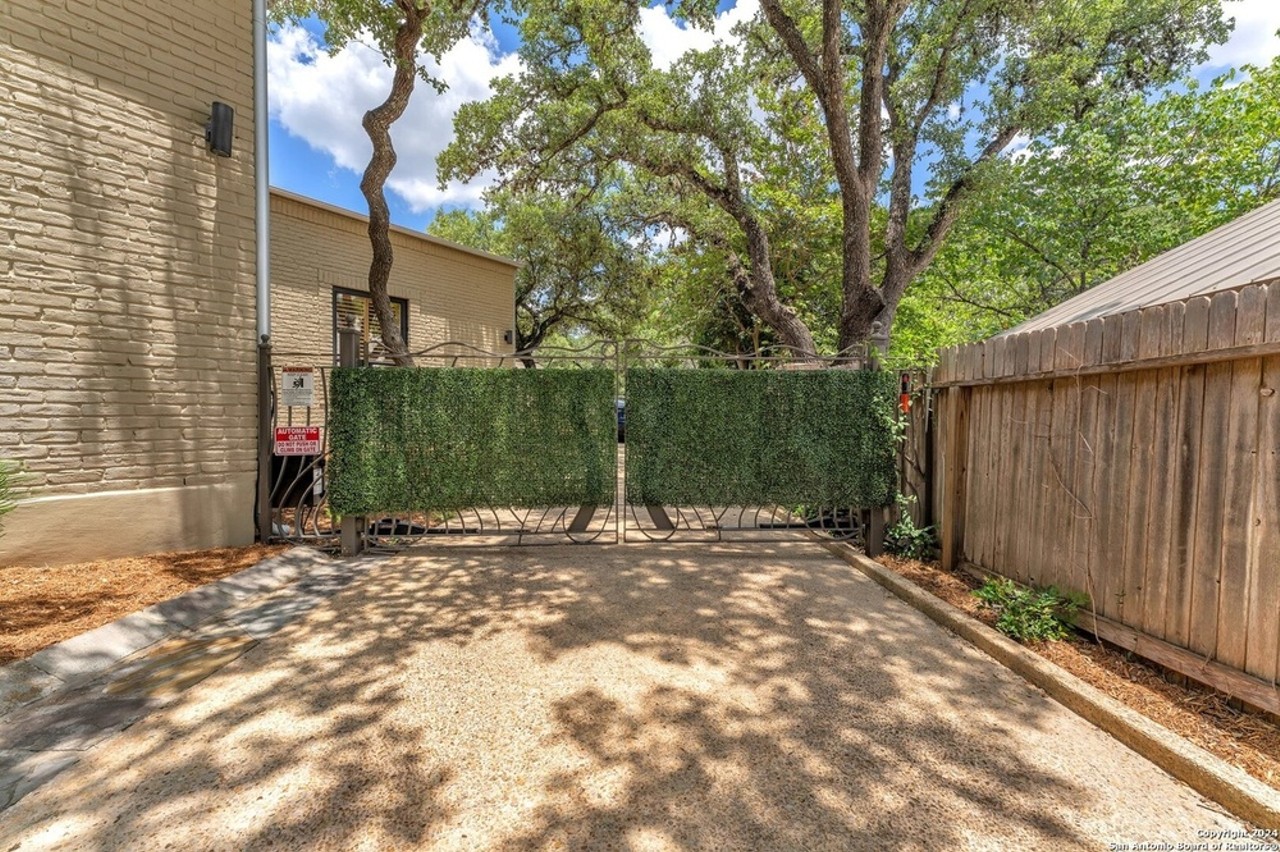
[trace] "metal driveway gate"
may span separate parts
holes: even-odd
[[[874,360],[863,355],[808,363],[782,347],[748,358],[697,347],[661,348],[637,341],[605,342],[581,350],[542,348],[534,355],[552,394],[556,385],[583,385],[560,371],[580,371],[593,390],[588,412],[573,413],[563,401],[548,423],[552,434],[529,437],[511,426],[525,410],[539,407],[540,384],[497,372],[522,368],[521,358],[457,343],[441,344],[413,354],[425,383],[411,381],[412,390],[385,390],[394,368],[359,364],[356,333],[342,330],[338,360],[330,353],[267,353],[263,370],[271,391],[262,400],[271,452],[259,457],[268,480],[260,485],[259,525],[269,539],[353,552],[365,547],[396,547],[429,541],[509,544],[792,539],[809,531],[844,540],[877,539],[883,527],[882,498],[864,499],[869,491],[845,474],[867,441],[880,442],[892,458],[891,435],[862,435],[882,420],[885,411],[859,411],[857,400],[819,399],[875,373]],[[355,426],[334,420],[334,360],[369,370],[366,411],[353,449],[337,453],[339,481],[334,482],[335,450]],[[529,446],[540,455],[564,455],[528,506],[489,502],[488,496],[521,495],[520,455]],[[343,458],[377,481],[373,493],[343,494]],[[436,423],[431,446],[417,446],[405,424],[429,409]],[[473,400],[467,388],[497,382],[506,389],[501,397]],[[449,431],[450,423],[486,421],[494,403],[504,410],[464,435]],[[362,514],[339,515],[332,504],[336,484],[338,505],[360,505]],[[617,450],[607,467],[600,456],[604,441]],[[441,486],[425,480],[448,478],[450,495],[440,497]],[[589,502],[556,500],[566,494],[589,494]],[[415,394],[435,392],[432,404],[421,404]],[[373,426],[393,423],[391,439]],[[769,430],[789,432],[788,423],[803,427],[790,437]],[[607,369],[611,380],[603,391],[599,373]],[[506,455],[479,443],[506,445]],[[608,490],[600,488],[601,476],[612,477]]]

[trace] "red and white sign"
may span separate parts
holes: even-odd
[[[278,456],[313,455],[320,453],[320,426],[288,426],[275,428],[274,453]]]

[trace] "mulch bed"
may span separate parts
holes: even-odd
[[[0,567],[0,663],[23,659],[44,648],[249,567],[263,559],[287,549],[286,545],[256,545],[246,547],[167,553],[50,567],[38,566]]]
[[[1243,712],[1232,707],[1227,696],[1207,688],[1180,685],[1167,680],[1162,669],[1115,647],[1078,635],[1066,641],[1032,644],[1027,647],[1107,694],[1276,789],[1280,789],[1280,726],[1270,717]],[[940,598],[994,628],[995,615],[970,593],[981,584],[969,574],[946,572],[936,565],[886,556],[877,561]]]

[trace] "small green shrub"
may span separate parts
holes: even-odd
[[[986,606],[997,613],[996,627],[1008,636],[1023,642],[1060,640],[1070,635],[1072,618],[1086,601],[1081,595],[1065,595],[1055,587],[1036,589],[1020,585],[1006,578],[989,577],[973,594]]]
[[[937,541],[933,526],[917,527],[909,512],[910,507],[915,503],[916,498],[898,494],[896,499],[899,515],[898,520],[887,529],[885,535],[885,548],[889,553],[904,558],[920,560],[930,558],[937,545]]]

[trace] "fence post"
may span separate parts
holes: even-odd
[[[262,335],[258,348],[258,470],[256,486],[256,516],[255,521],[257,541],[264,543],[269,541],[273,532],[271,497],[271,470],[273,454],[273,440],[274,412],[273,407],[274,377],[271,359],[271,345],[269,335]]]
[[[363,528],[366,522],[364,517],[343,515],[340,528],[341,552],[342,556],[357,556],[363,548]],[[360,337],[357,328],[343,327],[338,330],[338,360],[340,368],[352,368],[360,366],[359,349]]]
[[[938,525],[941,554],[941,564],[944,570],[956,570],[963,556],[963,545],[966,510],[965,501],[967,470],[967,453],[971,388],[952,386],[943,391],[945,418],[939,425],[943,450],[943,476],[940,495]]]

